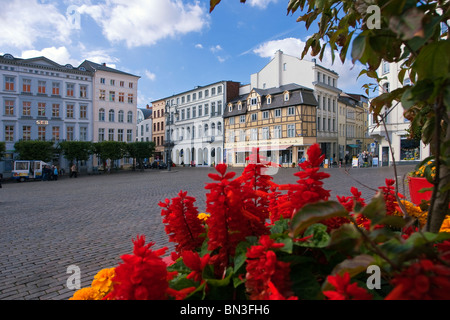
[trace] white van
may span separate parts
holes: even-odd
[[[22,182],[31,179],[42,179],[42,175],[44,166],[48,164],[40,160],[18,160],[14,162],[14,167],[12,173],[12,178],[18,180],[16,181]]]

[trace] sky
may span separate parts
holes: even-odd
[[[154,101],[219,81],[228,80],[249,84],[251,74],[258,72],[271,60],[277,50],[282,50],[285,54],[300,57],[306,40],[312,35],[316,27],[306,30],[304,23],[296,21],[301,13],[287,14],[288,0],[247,0],[245,4],[237,0],[224,0],[210,13],[208,0],[59,0],[0,0],[0,54],[8,53],[18,58],[28,58],[44,56],[62,65],[69,64],[77,66],[87,59],[99,63],[105,63],[109,66],[141,77],[138,84],[138,107],[143,108]],[[356,79],[363,66],[353,64],[349,58],[343,65],[337,57],[333,65],[330,54],[326,54],[323,60],[318,63],[337,72],[339,76],[339,88],[345,92],[365,94],[361,86],[369,80],[363,77]]]

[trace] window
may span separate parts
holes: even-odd
[[[263,111],[262,115],[262,119],[269,119],[269,111]]]
[[[245,115],[241,115],[240,118],[240,123],[245,123]]]
[[[5,108],[4,112],[5,116],[14,116],[14,100],[5,100]]]
[[[5,128],[5,140],[6,142],[10,142],[14,141],[14,126],[10,125],[6,125]]]
[[[5,77],[5,90],[8,91],[14,91],[15,89],[14,90],[15,79],[14,77],[6,76]]]
[[[131,81],[129,84],[129,88],[132,89],[133,89],[134,85]]]
[[[87,98],[87,86],[83,85],[80,85],[80,98]]]
[[[60,127],[56,126],[54,127],[52,127],[52,141],[59,141],[60,139]]]
[[[220,122],[218,122],[217,126],[217,130],[219,135],[222,134],[222,123]]]
[[[52,117],[56,117],[56,118],[60,117],[60,105],[58,104],[52,104]]]
[[[105,98],[106,94],[105,90],[100,89],[99,100],[104,101],[105,101]]]
[[[209,91],[207,88],[205,91],[205,97],[208,97],[209,95]]]
[[[258,129],[256,128],[252,128],[251,131],[251,140],[253,141],[258,140]]]
[[[105,129],[103,128],[99,128],[98,131],[98,142],[102,142],[105,141]]]
[[[101,108],[100,110],[99,108],[99,121],[105,121],[105,109]]]
[[[234,125],[235,123],[235,119],[236,118],[233,117],[229,118],[229,123],[230,125]]]
[[[87,138],[87,127],[80,127],[80,133],[79,140],[81,141],[85,141],[89,140]]]
[[[244,130],[239,130],[239,141],[246,141],[246,131]]]
[[[382,73],[385,74],[390,72],[390,67],[389,63],[384,61],[382,65]]]
[[[124,81],[120,81],[120,84],[119,82],[120,87],[124,87]]]
[[[272,99],[271,96],[268,96],[267,99],[267,104],[271,104]]]
[[[222,86],[219,86],[217,87],[218,93],[219,94],[223,93],[222,92]]]
[[[80,119],[87,119],[87,105],[81,105],[80,108]]]
[[[293,107],[288,107],[288,115],[291,116],[295,115],[295,108]]]
[[[45,141],[46,135],[46,127],[44,126],[38,126],[38,140],[43,141]]]
[[[287,69],[287,65],[285,62],[283,65],[283,71],[286,71]]]
[[[112,109],[110,109],[109,112],[109,122],[114,122],[115,120],[115,111]]]
[[[281,109],[276,109],[275,112],[275,117],[281,117]]]
[[[114,141],[114,129],[110,128],[108,131],[108,140],[110,141]]]
[[[198,98],[201,99],[202,99],[202,92],[200,92],[202,91],[198,92]]]
[[[124,101],[124,93],[123,92],[119,92],[118,102],[119,102],[123,103]]]
[[[205,124],[204,127],[204,136],[206,136],[206,138],[209,134],[209,128],[208,124]]]
[[[127,129],[127,142],[131,142],[132,140],[132,129]],[[162,137],[161,139],[161,145],[162,143]]]
[[[110,80],[110,85],[113,86],[115,85],[115,80],[111,79]]]
[[[196,116],[196,109],[195,105],[192,109],[192,117],[195,118]]]
[[[67,84],[66,89],[66,96],[73,97],[74,95],[74,84],[69,84],[71,83]]]
[[[40,103],[42,102],[38,103],[38,116],[40,116],[45,117],[45,113],[46,105],[45,103]]]
[[[27,101],[23,101],[22,115],[25,116],[31,116],[31,102]]]
[[[44,81],[38,81],[38,93],[41,94],[45,94],[46,92],[46,82]]]
[[[220,101],[222,100],[218,101],[217,111],[218,115],[222,115],[222,101]]]
[[[284,101],[288,101],[289,99],[289,94],[287,91],[284,95]]]
[[[295,137],[295,124],[288,124],[287,127],[287,131],[288,137]]]
[[[69,141],[73,141],[74,139],[74,127],[72,126],[68,126],[66,129],[66,140]]]
[[[130,110],[127,114],[127,121],[128,123],[132,123],[133,121],[133,112],[131,111]]]
[[[52,85],[52,95],[60,95],[60,83],[57,82],[53,82]]]
[[[262,130],[262,139],[266,140],[270,138],[269,133],[269,127],[263,127]]]
[[[198,107],[198,116],[201,117],[202,115],[202,107],[200,104]]]
[[[205,104],[204,107],[204,114],[205,116],[209,114],[209,110],[208,112],[209,109],[208,106],[209,108],[208,104]]]
[[[122,129],[118,129],[118,135],[117,140],[121,142],[125,141],[124,140],[124,130]]]
[[[134,101],[134,95],[132,94],[128,94],[128,103],[131,103],[131,105]]]
[[[251,113],[251,121],[257,121],[257,113],[253,113],[252,115]]]
[[[26,141],[31,140],[31,126],[23,126],[22,131],[22,140]]]
[[[118,121],[119,123],[123,123],[124,121],[124,114],[123,110],[120,110],[118,113]]]
[[[114,102],[115,100],[115,91],[110,91],[109,94],[109,101]]]
[[[257,105],[257,98],[251,98],[251,102],[250,102],[252,106]]]
[[[281,125],[276,125],[278,126],[274,126],[274,138],[282,138],[282,132]]]
[[[216,93],[216,88],[211,88],[211,95],[215,95]]]
[[[69,103],[66,107],[66,117],[69,118],[74,118],[74,105],[70,104]]]
[[[23,79],[23,87],[22,91],[25,92],[30,93],[31,91],[31,79]]]
[[[105,84],[105,78],[100,78],[100,82],[101,84]]]
[[[387,93],[391,91],[390,90],[389,82],[385,82],[382,86],[384,91]]]

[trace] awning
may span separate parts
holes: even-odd
[[[359,146],[360,145],[353,144],[349,144],[346,146],[353,148],[358,148]]]
[[[259,151],[280,151],[289,149],[293,145],[273,145],[267,146],[254,146],[231,148],[226,148],[227,151],[236,152],[252,152],[252,149],[255,148],[259,148]]]

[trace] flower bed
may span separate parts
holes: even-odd
[[[242,175],[237,177],[222,164],[216,166],[217,173],[208,175],[213,181],[206,185],[206,213],[199,213],[195,204],[196,199],[181,190],[178,196],[160,203],[163,220],[170,241],[176,244],[174,252],[167,254],[167,248],[155,249],[153,241],[146,244],[145,236],[136,236],[133,253],[121,256],[123,262],[113,269],[101,270],[94,280],[91,287],[78,290],[71,299],[152,300],[166,299],[181,300],[272,300],[363,299],[450,299],[450,219],[446,219],[440,233],[419,232],[425,213],[395,192],[394,181],[388,179],[377,195],[368,204],[357,189],[352,187],[350,197],[337,197],[337,201],[330,200],[330,191],[323,189],[323,180],[330,175],[319,170],[323,159],[319,146],[315,144],[308,149],[308,160],[299,165],[302,170],[296,173],[297,183],[281,185],[275,183],[263,172],[272,164],[262,161],[257,153],[252,155]],[[379,270],[382,274],[377,278],[369,277],[368,270]]]

